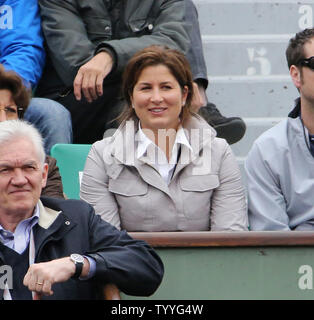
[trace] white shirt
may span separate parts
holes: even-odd
[[[164,152],[151,140],[146,136],[141,127],[139,121],[139,129],[136,136],[136,141],[138,142],[137,149],[137,159],[146,160],[142,157],[146,157],[153,161],[154,164],[159,173],[166,183],[169,185],[170,182],[177,163],[178,155],[180,148],[180,144],[185,145],[192,150],[192,148],[185,134],[182,126],[180,125],[177,131],[175,141],[172,149],[170,161],[168,162],[167,158]]]

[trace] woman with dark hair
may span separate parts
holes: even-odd
[[[105,220],[120,228],[130,231],[156,231],[247,230],[247,215],[244,191],[242,186],[239,168],[229,146],[224,139],[216,138],[216,132],[200,117],[193,113],[191,106],[193,95],[193,80],[188,62],[183,54],[178,51],[160,46],[152,46],[140,51],[131,58],[124,72],[122,88],[126,106],[120,118],[121,123],[114,135],[97,142],[93,145],[86,162],[81,187],[81,198],[94,206],[96,212]]]
[[[31,92],[24,86],[21,78],[13,71],[5,71],[4,67],[0,64],[0,122],[8,120],[22,119],[25,112],[29,104],[31,96]],[[56,165],[56,160],[50,156],[46,156],[46,163],[48,163],[48,175],[46,187],[42,189],[42,195],[51,197],[64,198],[62,183],[58,168]]]

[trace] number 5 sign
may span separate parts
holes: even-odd
[[[267,51],[266,48],[262,47],[260,49],[252,48],[247,48],[250,63],[251,62],[256,62],[259,64],[260,68],[260,72],[257,72],[257,69],[254,67],[249,67],[246,72],[248,76],[259,74],[264,76],[272,74],[271,73],[271,65],[270,61],[266,58]]]

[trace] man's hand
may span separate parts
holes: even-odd
[[[206,97],[205,90],[202,86],[198,86],[197,83],[193,82],[193,90],[194,92],[191,105],[192,105],[192,111],[196,112],[197,113],[200,108],[201,107],[206,105]]]
[[[91,102],[96,99],[103,94],[103,81],[105,77],[109,74],[111,70],[113,65],[113,61],[111,55],[106,52],[100,52],[93,57],[90,61],[81,66],[74,80],[73,87],[74,85],[74,94],[77,100],[81,100],[82,92],[88,102]]]
[[[28,287],[28,289],[36,293],[35,298],[39,299],[42,294],[47,295],[53,295],[52,286],[55,283],[65,282],[73,276],[75,272],[75,265],[73,261],[68,257],[59,259],[53,260],[48,262],[32,264],[29,268],[24,278],[23,284]],[[88,275],[89,269],[89,264],[88,260],[84,257],[84,265],[81,276],[84,277]]]

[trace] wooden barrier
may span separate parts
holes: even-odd
[[[296,231],[291,232],[291,231],[280,232],[274,231],[268,231],[254,232],[250,231],[248,232],[130,232],[129,234],[134,238],[144,240],[152,246],[157,248],[162,247],[240,247],[263,246],[314,246],[314,232]]]
[[[163,261],[165,268],[165,273],[163,281],[160,287],[150,299],[314,299],[313,282],[311,271],[314,264],[314,232],[288,232],[153,232],[135,232],[129,233],[133,238],[144,240],[155,248]],[[122,294],[122,299],[137,299],[137,297],[130,297]]]

